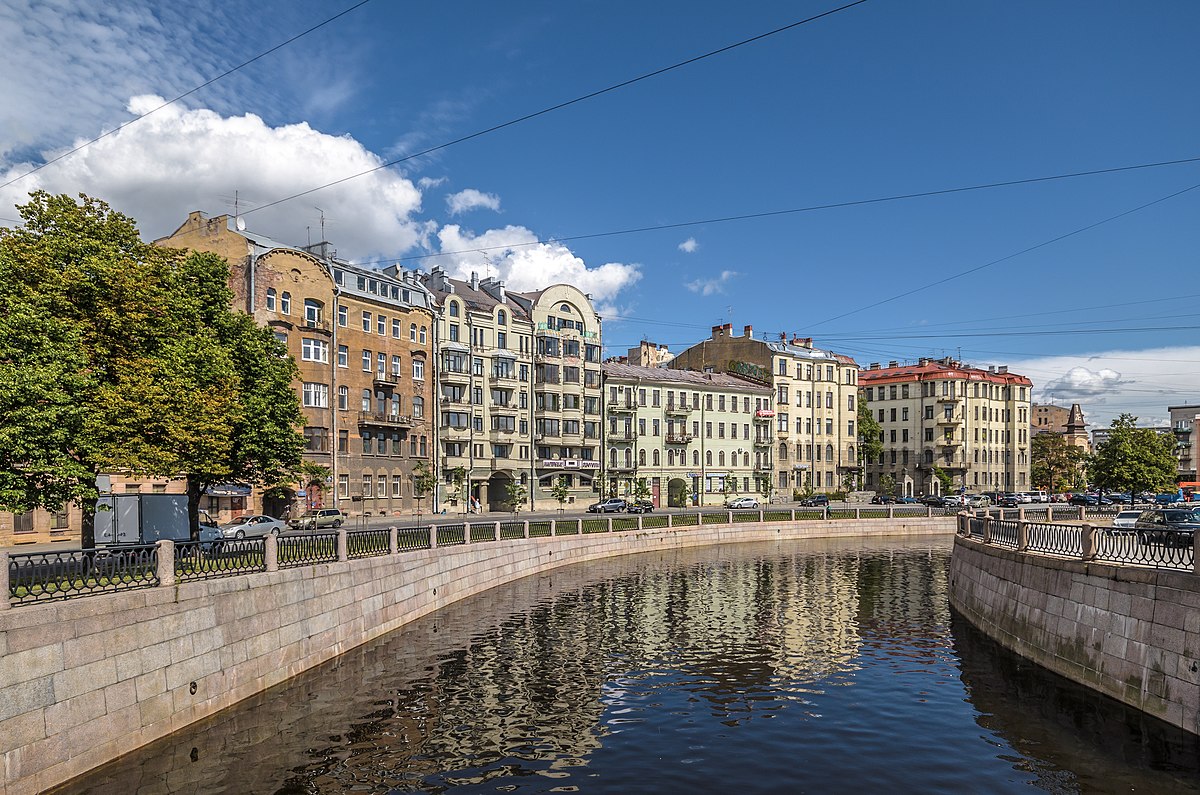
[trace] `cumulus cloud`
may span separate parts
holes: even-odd
[[[706,296],[724,292],[725,285],[733,278],[739,275],[738,272],[730,270],[723,270],[717,278],[711,279],[699,279],[685,283],[685,287],[690,291]]]
[[[517,291],[539,290],[556,283],[568,283],[593,296],[601,308],[620,292],[636,283],[642,277],[638,265],[609,263],[591,267],[562,244],[551,242],[537,242],[537,236],[525,227],[511,225],[474,235],[455,223],[443,227],[436,233],[443,255],[426,261],[431,265],[440,265],[454,278],[468,279],[472,271],[484,275],[490,273],[504,281],[508,288]]]
[[[255,211],[256,206],[379,166],[382,161],[350,136],[330,136],[303,123],[271,127],[256,115],[224,116],[210,110],[170,106],[1,191],[0,215],[12,216],[12,205],[26,201],[28,191],[38,187],[54,193],[87,193],[109,201],[113,206],[138,220],[144,236],[152,238],[171,233],[192,209],[214,214],[233,211],[232,198],[236,190],[249,228],[286,243],[302,243],[318,238],[322,210],[326,219],[327,236],[344,256],[362,257],[377,253],[403,251],[423,242],[432,227],[412,217],[421,209],[421,194],[411,181],[387,168],[289,202]],[[135,116],[163,103],[160,97],[147,95],[131,98],[127,110]],[[27,170],[28,163],[10,167],[0,182]]]
[[[1175,346],[1138,350],[1122,349],[995,362],[1008,365],[1011,371],[1027,376],[1034,382],[1034,400],[1061,404],[1080,403],[1091,427],[1106,427],[1120,413],[1130,413],[1146,424],[1166,424],[1169,405],[1200,404],[1200,346]]]
[[[692,237],[690,237],[678,245],[678,249],[686,253],[694,253],[700,247],[698,242]]]
[[[448,210],[452,216],[461,214],[473,209],[484,208],[496,211],[500,210],[500,198],[494,194],[486,193],[471,188],[446,196]]]
[[[432,188],[438,187],[447,182],[447,178],[445,177],[434,178],[430,177],[422,177],[417,181],[417,185],[423,190],[428,190]]]

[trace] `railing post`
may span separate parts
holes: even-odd
[[[730,509],[730,511],[726,511],[727,515],[727,524],[732,524],[733,522],[733,513]]]
[[[673,518],[674,514],[668,513],[667,516],[667,527],[669,528],[673,527]]]
[[[161,540],[156,543],[157,557],[157,575],[160,587],[173,587],[176,583],[174,542],[170,540]]]
[[[856,506],[854,510],[855,512],[854,516],[855,520],[861,520],[861,507]]]
[[[267,572],[274,572],[278,571],[278,534],[273,532],[267,534],[264,538],[264,570]]]
[[[340,562],[346,562],[348,559],[348,531],[343,527],[337,528],[337,560]]]
[[[1097,557],[1096,540],[1096,528],[1089,523],[1084,523],[1081,528],[1081,541],[1082,559],[1085,561],[1093,560]]]
[[[501,541],[501,523],[498,521],[494,523],[493,533],[494,533],[494,541]]]
[[[1193,533],[1193,572],[1200,575],[1200,533]],[[0,582],[3,582],[4,574],[0,572]],[[0,609],[3,609],[6,605],[0,602]],[[0,553],[0,562],[3,562],[3,557]],[[7,565],[4,565],[5,571],[7,571]]]
[[[894,504],[889,504],[888,509],[887,518],[891,519],[895,519],[895,508]]]
[[[523,538],[527,539],[530,537],[529,528],[529,521],[524,519],[523,524]]]
[[[394,525],[389,528],[389,554],[393,555],[398,554],[399,549],[398,536],[398,527]]]
[[[1086,518],[1086,506],[1081,504],[1078,508],[1078,517],[1077,517],[1080,522],[1085,522]]]
[[[1019,522],[1025,520],[1025,508],[1019,505],[1018,508],[1018,518],[1017,516]]]
[[[789,512],[790,512],[790,518],[793,523],[796,519],[796,513],[795,508],[791,508]]]
[[[11,588],[9,567],[10,563],[9,552],[0,548],[0,610],[5,610],[10,608],[10,592]]]
[[[438,547],[437,529],[437,525],[430,525],[429,527],[430,549]],[[464,523],[465,533],[470,533],[470,528],[469,523]]]
[[[992,529],[993,517],[989,514],[983,518],[983,543],[990,543],[992,536]]]
[[[764,523],[765,519],[764,518],[764,510],[760,507],[758,510],[758,524]]]
[[[636,529],[639,531],[643,529],[643,514],[638,514],[637,519],[637,524]]]
[[[933,516],[933,506],[931,505],[926,505],[927,514],[927,518],[932,518]]]
[[[604,519],[607,527],[606,532],[610,533],[613,532],[613,517],[605,515]]]
[[[1018,528],[1017,547],[1018,551],[1023,552],[1027,551],[1029,546],[1029,522],[1023,519],[1018,519]]]

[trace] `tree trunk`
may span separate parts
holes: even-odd
[[[199,541],[199,500],[203,493],[205,486],[196,475],[189,474],[186,479],[186,492],[188,499],[188,524],[192,541]]]
[[[93,474],[88,482],[80,485],[90,486],[89,492],[93,495],[85,498],[80,502],[81,508],[81,549],[94,549],[96,545],[95,532],[95,514],[97,507],[97,476]]]

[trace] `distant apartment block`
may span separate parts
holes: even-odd
[[[1178,461],[1178,480],[1182,483],[1194,483],[1198,482],[1197,462],[1198,458],[1196,450],[1197,441],[1200,436],[1200,404],[1188,404],[1168,407],[1170,428],[1174,437],[1175,451]]]
[[[859,374],[863,397],[881,428],[883,451],[877,459],[865,463],[865,487],[876,490],[889,479],[897,493],[907,496],[942,493],[938,469],[952,477],[953,488],[971,491],[1022,491],[1030,487],[1030,402],[1032,383],[1027,377],[1009,372],[1005,366],[983,369],[966,366],[950,358],[920,360],[915,364],[873,363]]]

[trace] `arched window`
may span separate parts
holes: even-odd
[[[290,292],[284,291],[281,296],[280,312],[283,314],[290,314],[291,302],[291,297]]]
[[[564,303],[560,305],[560,311],[567,313],[572,313],[572,308],[568,303]]]
[[[372,394],[370,389],[363,389],[362,392],[361,401],[362,411],[367,412],[371,412],[371,406]]]
[[[458,303],[455,301],[451,301],[449,304],[449,316],[455,318],[460,316],[459,312],[460,312]]]
[[[632,448],[627,448],[624,455],[625,461],[625,467],[628,469],[632,468],[633,454]]]
[[[747,451],[742,453],[743,463],[743,467],[749,467],[749,452]]]
[[[834,454],[832,445],[826,444],[826,461],[834,461]]]
[[[497,311],[497,323],[502,326],[506,325],[507,315],[505,310],[501,309]]]
[[[420,328],[420,332],[419,339],[420,344],[425,344],[427,341],[427,328],[423,324]]]
[[[712,452],[711,450],[707,451],[705,456],[706,466],[712,466],[713,461]]]
[[[638,453],[638,462],[639,466],[646,466],[646,454],[644,449],[640,449]]]
[[[266,292],[266,309],[269,311],[276,311],[277,307],[277,291],[273,288],[268,288]]]
[[[610,448],[610,466],[614,468],[617,466],[618,454],[616,448]]]
[[[779,449],[779,459],[783,461],[787,460],[788,456],[788,447],[786,442],[781,442]]]
[[[349,387],[344,385],[338,387],[338,408],[341,410],[348,410],[348,401]]]
[[[410,324],[409,334],[410,341],[416,342],[417,338],[417,327],[415,323]]]
[[[660,466],[660,451],[654,450],[652,456],[653,464],[656,468]]]
[[[718,466],[725,466],[725,451],[719,451],[718,460]]]
[[[699,456],[699,450],[693,450],[693,466],[699,466],[700,461]]]
[[[855,462],[855,450],[853,445],[848,445],[848,458],[851,462]]]

